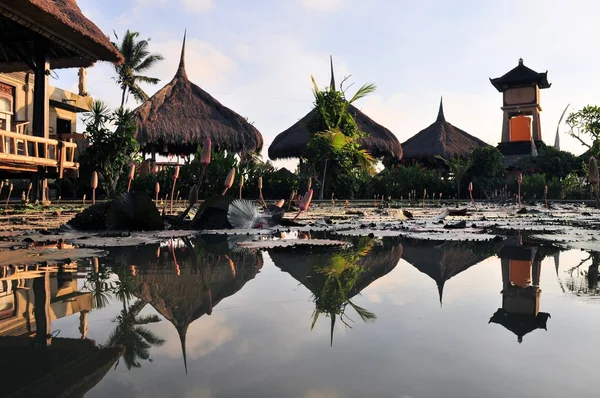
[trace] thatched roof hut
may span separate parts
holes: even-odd
[[[389,130],[374,121],[351,104],[348,109],[352,115],[359,129],[369,136],[361,140],[362,147],[369,151],[374,157],[379,158],[383,157],[398,161],[403,157],[403,149],[395,135]],[[270,159],[274,160],[290,158],[300,158],[304,153],[310,137],[309,131],[307,127],[311,120],[316,117],[317,110],[313,109],[301,119],[283,132],[276,136],[269,148],[268,153]],[[331,65],[331,74],[332,82],[331,86],[335,88],[335,81],[333,73],[333,65]]]
[[[410,160],[424,158],[433,160],[438,155],[447,159],[455,157],[468,157],[473,149],[490,145],[447,122],[444,115],[442,99],[440,101],[438,115],[434,123],[410,138],[402,144],[405,162]]]
[[[83,15],[75,0],[0,0],[0,26],[4,39],[0,43],[0,72],[8,72],[28,70],[35,70],[33,59],[23,55],[35,53],[36,42],[46,38],[49,46],[48,52],[51,69],[91,66],[97,60],[103,60],[118,63],[122,62],[122,56],[98,27]]]
[[[463,243],[447,242],[443,244],[435,243],[419,242],[413,245],[405,244],[404,247],[403,259],[415,267],[421,272],[427,275],[435,281],[438,289],[440,305],[442,305],[444,285],[448,280],[494,254],[491,246],[489,251],[484,250],[486,245],[481,246],[476,252],[474,245],[467,245]]]
[[[214,151],[226,150],[242,154],[260,151],[263,145],[263,139],[261,133],[243,117],[226,107],[201,88],[189,81],[185,68],[185,36],[184,36],[179,67],[173,79],[134,111],[136,128],[135,137],[140,145],[142,152],[151,153],[187,155],[195,153],[199,144],[207,137],[211,138]]]
[[[170,259],[170,266],[151,266],[139,269],[135,277],[136,285],[134,293],[137,297],[149,304],[164,317],[175,326],[180,338],[185,369],[187,374],[186,343],[186,335],[189,325],[197,319],[206,314],[210,315],[213,309],[221,300],[238,292],[249,280],[253,279],[262,267],[263,263],[261,252],[238,250],[222,255],[222,246],[228,244],[214,243],[215,251],[209,246],[204,245],[191,250],[175,249],[176,263],[169,251],[161,253],[161,257],[166,256]],[[178,275],[175,265],[180,269]]]

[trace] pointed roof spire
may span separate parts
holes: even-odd
[[[187,29],[184,30],[184,34],[181,53],[179,66],[177,71],[176,76],[180,77],[184,77],[187,78],[187,75],[185,69],[185,51],[186,39]]]
[[[177,327],[177,331],[180,339],[185,370],[186,376],[187,374],[187,364],[186,343],[186,337],[187,329],[188,325],[181,327]]]
[[[443,299],[443,290],[445,281],[443,279],[442,281],[437,283],[439,296],[440,306],[441,308],[443,305],[442,301]]]
[[[330,54],[330,62],[331,76],[330,87],[330,91],[335,91],[335,81],[333,65],[332,57]]]
[[[443,98],[441,95],[440,100],[440,102],[438,114],[436,121],[445,121],[445,118],[443,108]]]
[[[332,347],[334,334],[335,320],[336,320],[335,315],[333,312],[331,315],[331,323],[330,340],[330,347]]]

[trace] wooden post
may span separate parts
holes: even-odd
[[[49,55],[49,44],[46,38],[41,38],[35,41],[35,65],[33,109],[33,120],[32,127],[33,135],[39,137],[48,138],[49,126],[49,117],[48,88],[47,77],[50,72]],[[33,190],[32,201],[39,200],[45,195],[41,192],[40,180],[44,180],[39,173],[44,173],[41,167],[37,178],[33,178]],[[39,154],[42,157],[48,157],[47,145],[43,145],[43,153]]]

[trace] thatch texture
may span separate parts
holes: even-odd
[[[214,151],[226,150],[241,154],[261,151],[263,144],[263,138],[259,131],[243,117],[225,106],[199,87],[189,81],[185,68],[185,37],[184,39],[179,67],[175,76],[170,82],[134,111],[136,128],[135,136],[143,152],[152,153],[186,155],[196,153],[197,148],[207,136],[211,138]]]
[[[48,39],[50,48],[50,64],[52,69],[78,67],[88,67],[98,60],[102,60],[119,63],[123,61],[123,57],[99,28],[82,14],[75,0],[0,0],[0,28],[4,39],[0,41],[0,72],[7,72],[33,69],[32,62],[25,60],[35,53],[35,42],[44,38]]]
[[[375,157],[390,157],[396,160],[400,160],[403,155],[403,149],[395,135],[391,131],[377,123],[351,104],[349,110],[353,117],[359,129],[369,136],[361,140],[362,147],[369,151]],[[315,117],[317,110],[313,109],[305,116],[289,128],[276,136],[269,148],[268,152],[269,158],[273,160],[289,158],[298,158],[302,156],[309,141],[309,131],[306,125]]]
[[[474,251],[475,246],[461,243],[448,242],[443,244],[419,242],[413,245],[405,244],[404,247],[403,259],[434,280],[438,288],[440,304],[442,304],[444,286],[446,281],[491,256],[492,251],[484,251],[482,245],[479,252]]]
[[[548,71],[543,73],[539,73],[525,66],[521,57],[518,62],[518,66],[514,68],[502,76],[497,78],[490,78],[490,81],[495,88],[500,92],[504,92],[507,88],[536,84],[541,89],[551,88],[551,83],[548,82],[547,75]]]
[[[490,146],[483,141],[452,125],[446,121],[444,114],[442,100],[440,100],[440,105],[438,115],[435,122],[406,141],[402,145],[405,161],[422,158],[433,159],[438,155],[447,159],[455,157],[468,157],[474,148]]]

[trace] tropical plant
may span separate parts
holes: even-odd
[[[316,111],[313,118],[308,125],[310,137],[303,159],[311,177],[320,185],[319,199],[323,199],[329,175],[344,173],[350,173],[356,167],[369,170],[374,172],[374,159],[369,152],[360,146],[359,139],[364,137],[365,133],[359,130],[349,110],[349,106],[362,98],[375,91],[375,84],[366,84],[361,86],[350,100],[346,99],[342,81],[340,90],[336,90],[333,78],[329,87],[323,90],[319,89],[313,77],[311,77],[313,85],[314,103]]]
[[[90,105],[90,111],[84,114],[83,120],[85,124],[87,133],[91,144],[80,157],[82,176],[86,181],[91,181],[91,177],[94,170],[99,173],[102,187],[108,196],[116,195],[119,181],[125,169],[139,150],[139,146],[133,135],[134,125],[131,111],[120,107],[112,113],[105,103],[99,100],[93,100]],[[114,128],[110,128],[110,123],[114,124]]]
[[[149,48],[150,37],[146,40],[138,40],[139,32],[132,32],[128,29],[119,43],[114,42],[112,43],[119,51],[123,56],[124,62],[120,64],[115,64],[115,68],[117,75],[116,80],[122,90],[121,103],[122,108],[127,101],[130,93],[137,102],[143,102],[147,100],[148,96],[140,86],[139,83],[156,84],[160,81],[158,78],[149,77],[141,74],[147,71],[154,66],[160,61],[164,59],[162,55],[155,53],[150,53]],[[119,41],[117,34],[113,32],[117,41]]]
[[[567,118],[566,122],[570,129],[569,135],[578,140],[583,145],[589,149],[590,155],[596,157],[600,156],[600,106],[588,105],[578,111],[571,113]]]
[[[132,305],[123,309],[114,321],[118,324],[109,337],[106,344],[109,347],[123,346],[125,350],[123,355],[123,359],[128,369],[141,367],[140,360],[150,360],[150,355],[149,348],[154,347],[161,346],[166,342],[143,325],[160,322],[160,318],[156,315],[140,316],[139,314],[146,303],[140,300],[136,300]],[[115,368],[119,365],[117,361]]]
[[[505,184],[505,179],[506,169],[504,163],[504,157],[497,148],[489,146],[490,147],[480,147],[473,150],[470,158],[471,166],[465,172],[465,179],[473,183],[474,189],[488,196],[494,189],[499,188]]]
[[[525,174],[544,173],[549,179],[556,178],[561,179],[574,172],[581,172],[582,166],[582,162],[574,155],[569,152],[557,150],[553,147],[547,146],[542,146],[539,150],[537,156],[526,156],[518,160],[514,167]]]
[[[452,175],[453,180],[456,185],[456,190],[457,198],[461,197],[460,196],[461,190],[461,185],[466,172],[469,170],[473,163],[473,158],[466,159],[459,157],[447,159],[441,156],[435,156],[439,159],[444,162],[449,169]]]

